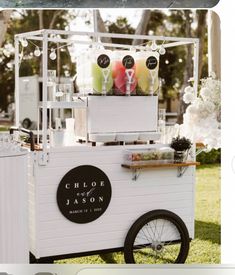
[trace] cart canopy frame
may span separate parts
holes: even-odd
[[[199,38],[172,37],[149,35],[140,35],[122,34],[112,33],[90,32],[71,31],[47,29],[44,29],[35,31],[23,33],[15,35],[15,96],[16,112],[15,119],[17,128],[20,126],[19,105],[19,82],[20,58],[19,45],[21,40],[24,39],[34,41],[42,41],[42,77],[43,81],[42,94],[42,159],[46,159],[46,155],[48,154],[47,137],[47,87],[48,55],[48,42],[59,43],[66,43],[69,45],[75,44],[88,45],[92,45],[95,43],[103,45],[104,47],[108,47],[130,49],[134,47],[137,49],[142,49],[143,47],[141,44],[133,46],[134,45],[128,45],[113,43],[104,43],[100,42],[100,38],[117,38],[137,40],[143,41],[144,40],[160,42],[164,43],[164,48],[169,48],[186,45],[194,45],[193,62],[193,72],[194,88],[195,94],[197,93],[199,80]],[[88,37],[92,39],[91,41],[87,41],[81,40],[81,37]]]

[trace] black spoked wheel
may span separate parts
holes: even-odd
[[[124,246],[124,255],[126,263],[147,264],[184,263],[188,255],[190,242],[188,230],[181,218],[172,212],[165,210],[153,210],[140,217],[131,227],[127,235]]]

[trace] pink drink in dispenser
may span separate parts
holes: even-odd
[[[138,90],[142,93],[147,95],[150,94],[152,95],[155,94],[159,86],[158,74],[159,66],[159,54],[155,52],[147,51],[145,52],[141,52],[137,53],[136,62],[136,75],[138,82]]]
[[[105,50],[95,50],[91,67],[92,81],[92,85],[94,93],[98,94],[102,94],[104,95],[109,92],[112,88],[113,86],[112,71],[110,58],[111,54],[111,51]]]
[[[122,52],[117,52],[115,57],[113,61],[113,67],[112,65],[114,84],[115,90],[117,94],[125,94],[129,95],[132,93],[134,93],[137,85],[137,80],[135,72],[135,61],[133,57],[130,53],[129,51],[120,51]]]

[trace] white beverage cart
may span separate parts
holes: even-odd
[[[42,100],[38,107],[42,114],[41,127],[34,135],[42,138],[36,149],[31,143],[31,160],[29,190],[30,248],[31,262],[47,263],[59,259],[119,251],[123,251],[126,263],[184,263],[188,255],[190,240],[194,238],[195,170],[196,164],[194,151],[186,162],[181,163],[125,162],[126,152],[161,149],[163,145],[155,142],[157,129],[158,99],[157,95],[140,96],[82,95],[77,101],[65,102],[48,101],[48,43],[65,44],[87,44],[100,43],[98,38],[121,38],[163,42],[165,48],[194,44],[194,88],[197,92],[199,40],[194,38],[163,37],[144,35],[130,35],[89,32],[77,32],[53,30],[41,30],[15,35],[15,42],[16,128],[20,130],[19,82],[20,40],[29,40],[42,44],[42,71],[43,83]],[[70,146],[51,146],[50,113],[55,109],[69,109],[73,109],[72,114],[76,121],[76,131],[80,141]],[[118,49],[129,49],[133,46],[109,43],[102,43],[103,47]],[[140,136],[144,137],[141,143],[136,141]],[[92,41],[85,41],[84,37],[92,38]],[[113,138],[119,142],[111,142]],[[142,49],[140,44],[136,49]]]

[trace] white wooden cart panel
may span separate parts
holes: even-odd
[[[194,190],[195,168],[191,167],[187,170],[183,177],[177,179],[177,171],[175,168],[163,169],[151,169],[142,171],[137,181],[132,181],[132,172],[127,169],[121,167],[123,160],[123,153],[124,147],[106,147],[80,147],[77,149],[61,149],[50,153],[50,160],[47,166],[39,166],[35,165],[34,172],[30,185],[30,205],[31,251],[37,258],[42,257],[90,251],[122,247],[127,233],[130,227],[142,214],[155,209],[166,209],[172,211],[180,216],[186,224],[190,234],[190,237],[194,238]],[[70,170],[80,165],[92,165],[96,166],[105,172],[111,182],[112,188],[112,196],[110,204],[107,210],[99,219],[87,224],[79,224],[73,223],[66,219],[60,212],[57,206],[56,197],[57,188],[63,176]]]
[[[27,189],[28,173],[27,169],[28,163],[28,156],[26,151],[24,154],[19,153],[15,155],[6,157],[0,157],[0,221],[1,225],[0,236],[0,263],[28,263],[29,259],[28,252],[29,248],[28,235],[28,220]]]

